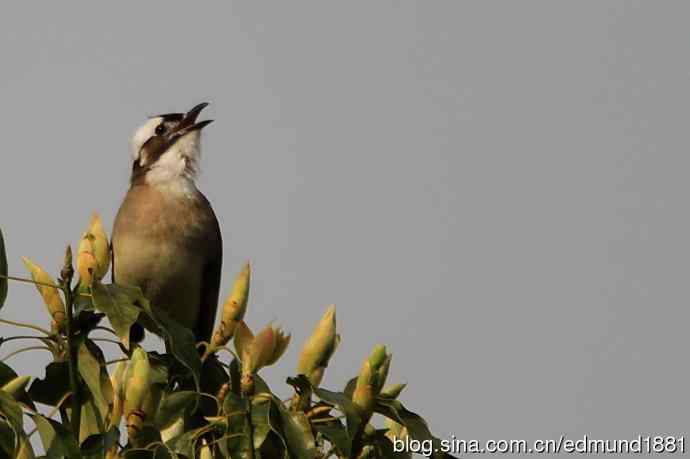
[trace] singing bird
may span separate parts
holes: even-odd
[[[192,330],[198,342],[210,340],[217,309],[222,261],[222,242],[218,221],[209,202],[196,186],[201,152],[201,130],[213,120],[197,121],[199,114],[208,104],[203,102],[186,113],[170,113],[149,118],[134,134],[131,144],[133,160],[130,187],[117,213],[112,233],[113,267],[113,281],[118,284],[139,286],[151,303],[164,311],[180,324]],[[149,331],[159,333],[154,324],[141,315],[140,322]],[[133,327],[133,340],[138,341],[143,338],[143,328]]]

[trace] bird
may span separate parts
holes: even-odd
[[[210,203],[196,186],[201,156],[201,132],[212,120],[197,121],[198,116],[209,103],[200,103],[185,113],[169,113],[151,117],[136,130],[131,140],[132,166],[129,188],[114,220],[111,242],[112,246],[112,281],[116,284],[139,287],[151,304],[163,311],[173,320],[192,331],[197,342],[210,340],[217,311],[223,253],[220,226]],[[131,330],[132,341],[139,342],[144,338],[144,328],[158,335],[162,333],[149,318],[141,314]]]

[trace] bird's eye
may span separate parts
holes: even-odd
[[[166,129],[164,124],[162,123],[156,127],[155,132],[156,135],[161,135],[165,133]]]

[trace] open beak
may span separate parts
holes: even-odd
[[[204,103],[198,104],[186,113],[174,132],[175,135],[181,136],[189,132],[201,129],[211,123],[214,120],[205,120],[197,123],[197,119],[202,110],[210,104],[205,102]]]

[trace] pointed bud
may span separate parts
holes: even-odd
[[[233,336],[239,322],[243,320],[246,310],[250,283],[251,271],[250,264],[247,262],[236,278],[232,290],[223,307],[221,322],[212,339],[211,348],[216,349],[225,345]]]
[[[7,392],[15,398],[25,389],[27,385],[31,378],[30,376],[17,376],[2,386],[1,390]]]
[[[407,384],[393,384],[387,386],[382,389],[380,395],[389,398],[396,399],[405,388]]]
[[[36,284],[36,287],[43,299],[53,320],[53,324],[56,330],[62,330],[65,324],[66,319],[64,302],[58,292],[57,285],[53,279],[47,272],[27,258],[21,257],[24,263],[30,273],[33,280],[42,284],[56,285],[56,287],[51,287],[47,285],[42,285]]]
[[[124,412],[128,431],[130,438],[135,437],[142,428],[145,414],[142,410],[144,400],[151,387],[151,370],[147,354],[142,348],[138,348],[133,352],[129,368],[125,388]]]
[[[340,336],[336,334],[336,310],[335,305],[331,305],[327,310],[304,345],[299,357],[297,372],[306,376],[315,388],[320,384],[325,369],[328,365],[329,360],[340,342]]]
[[[202,443],[199,455],[200,459],[213,459],[213,455],[211,449],[206,440],[207,439],[202,439]]]
[[[244,321],[240,321],[236,329],[235,333],[234,342],[237,355],[242,359],[242,357],[247,349],[254,338],[254,336],[251,330]]]
[[[80,276],[79,284],[83,287],[90,287],[96,277],[98,267],[95,255],[95,236],[87,232],[83,234],[78,247],[77,262],[77,270]]]
[[[252,375],[262,368],[274,364],[284,353],[291,339],[290,333],[286,335],[280,327],[269,325],[264,328],[255,336],[251,338],[251,332],[244,322],[240,322],[235,339],[236,348],[242,362],[242,371],[243,375]]]
[[[371,416],[376,396],[379,394],[387,376],[391,359],[391,355],[386,352],[385,346],[378,345],[373,350],[369,358],[365,360],[358,376],[355,388],[353,392],[352,401],[360,410],[364,419],[368,421]]]
[[[128,361],[124,360],[117,363],[116,367],[111,377],[111,383],[113,390],[113,406],[110,415],[109,427],[119,427],[120,422],[123,414],[125,393],[124,388],[125,377],[128,367]]]
[[[108,238],[99,215],[95,213],[92,216],[87,232],[93,235],[93,251],[96,261],[96,270],[95,275],[96,279],[100,280],[107,274],[110,264],[110,250]]]

